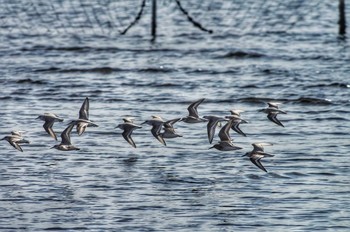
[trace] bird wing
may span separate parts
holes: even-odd
[[[52,137],[56,140],[57,140],[57,137],[55,133],[52,128],[53,124],[54,124],[54,120],[49,120],[45,121],[45,122],[43,126],[46,132]]]
[[[234,121],[231,128],[239,134],[245,137],[246,137],[246,135],[239,127],[239,126],[241,122],[242,121]]]
[[[278,105],[282,103],[267,102],[269,103],[267,103],[269,107],[278,109],[280,107]]]
[[[61,144],[67,145],[71,145],[70,136],[70,134],[74,126],[74,124],[72,124],[68,126],[61,134],[61,140],[62,138]]]
[[[261,159],[261,157],[254,157],[254,156],[250,158],[250,161],[259,168],[264,171],[267,172],[267,171],[263,165],[262,165],[260,161]]]
[[[89,116],[89,100],[87,96],[83,103],[80,109],[79,114],[79,119],[83,119],[88,120]]]
[[[277,114],[279,113],[274,112],[270,112],[267,116],[268,119],[278,125],[284,127],[284,126],[277,118]]]
[[[197,108],[205,99],[206,98],[201,98],[203,99],[200,99],[190,104],[188,108],[187,107],[189,114],[189,116],[196,117],[194,118],[199,118],[199,117],[198,113]]]
[[[264,147],[262,146],[271,146],[274,144],[270,143],[253,143],[252,145],[254,149],[253,148],[253,152],[264,152]]]
[[[221,141],[230,141],[232,140],[230,136],[229,131],[232,126],[233,121],[231,120],[229,120],[221,129],[218,134]]]
[[[122,134],[123,138],[131,145],[135,148],[136,148],[136,144],[135,143],[131,137],[132,131],[134,130],[127,130],[126,128]]]
[[[134,119],[130,117],[125,117],[127,118],[123,118],[123,121],[126,123],[133,123],[134,121]]]
[[[85,131],[85,130],[89,123],[87,122],[78,122],[77,125],[77,131],[79,136],[83,134]]]
[[[173,125],[177,122],[181,120],[181,118],[174,118],[176,119],[169,120],[164,123],[164,127],[169,128],[173,128]]]
[[[160,142],[164,145],[166,146],[166,143],[162,136],[161,137],[160,133],[162,126],[162,124],[158,124],[160,125],[153,125],[152,129],[151,130],[152,135]]]
[[[207,130],[209,142],[211,144],[213,140],[215,132],[216,127],[219,121],[218,120],[210,119],[207,125]]]
[[[23,152],[23,150],[20,145],[15,142],[10,140],[9,143],[16,149],[22,152]]]
[[[241,113],[245,111],[243,110],[238,109],[236,110],[230,110],[231,115],[241,116],[240,115]]]

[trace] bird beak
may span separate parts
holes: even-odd
[[[55,148],[55,146],[54,146],[49,149],[51,149]]]
[[[208,150],[214,148],[214,146],[213,146],[208,149]]]
[[[144,124],[147,123],[147,121],[143,121],[145,122],[141,123],[142,126]]]

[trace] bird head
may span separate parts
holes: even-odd
[[[250,153],[248,152],[243,155],[242,156],[242,157],[247,156],[249,156]]]

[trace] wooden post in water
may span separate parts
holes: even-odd
[[[345,0],[339,0],[339,23],[338,21],[339,27],[339,34],[341,35],[345,35],[346,33],[346,25],[345,8]]]
[[[157,18],[156,20],[157,14],[157,6],[156,1],[158,0],[152,0],[152,9],[151,28],[152,42],[154,42],[156,38]]]

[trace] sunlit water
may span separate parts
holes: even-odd
[[[143,19],[123,37],[110,29],[90,31],[83,27],[69,28],[65,22],[74,11],[79,20],[80,14],[68,7],[62,9],[61,23],[66,26],[66,31],[61,30],[59,21],[52,21],[53,28],[35,27],[35,17],[23,28],[14,15],[6,23],[14,25],[10,28],[2,27],[0,75],[0,133],[2,138],[14,129],[27,131],[24,135],[32,144],[23,145],[23,153],[14,149],[5,141],[0,142],[0,230],[5,231],[31,230],[154,231],[347,231],[350,226],[350,186],[349,141],[350,123],[349,42],[336,37],[337,5],[328,2],[315,5],[294,1],[300,9],[295,10],[291,4],[283,20],[259,8],[261,4],[248,10],[246,1],[234,4],[209,4],[208,13],[203,13],[205,6],[196,11],[201,23],[215,32],[210,35],[193,28],[171,3],[164,1],[159,7],[159,36],[154,44],[149,43],[149,5]],[[166,119],[186,116],[188,103],[203,97],[207,98],[198,108],[200,115],[228,115],[230,109],[244,109],[242,117],[250,122],[241,126],[247,137],[231,133],[235,143],[244,149],[231,152],[220,152],[209,148],[205,124],[176,123],[176,129],[184,138],[168,139],[166,148],[152,136],[147,125],[132,134],[138,148],[132,148],[115,128],[125,116],[133,116],[138,124],[154,115],[159,115]],[[56,123],[53,128],[59,135],[69,121],[77,118],[79,109],[85,97],[90,97],[90,119],[99,124],[99,128],[90,128],[80,137],[73,130],[71,142],[82,150],[71,152],[62,152],[50,148],[57,143],[42,128],[43,122],[34,118],[45,112],[53,112],[64,118],[66,123]],[[261,161],[269,172],[265,173],[252,164],[243,154],[251,150],[253,142],[272,142],[273,146],[266,147],[265,151],[276,156]],[[263,113],[257,111],[269,101],[277,101],[288,114],[278,116],[286,128],[280,127],[269,121]],[[136,15],[140,1],[133,1],[137,8],[115,3],[115,15]],[[14,7],[21,5],[21,1],[14,1],[0,12],[3,16]],[[134,16],[128,16],[121,27],[131,22]],[[298,22],[293,14],[300,11],[302,16]],[[283,11],[276,2],[273,9]],[[241,8],[247,14],[235,14]],[[37,25],[43,25],[41,17]],[[188,3],[183,6],[191,9]],[[288,27],[294,22],[296,26]]]

